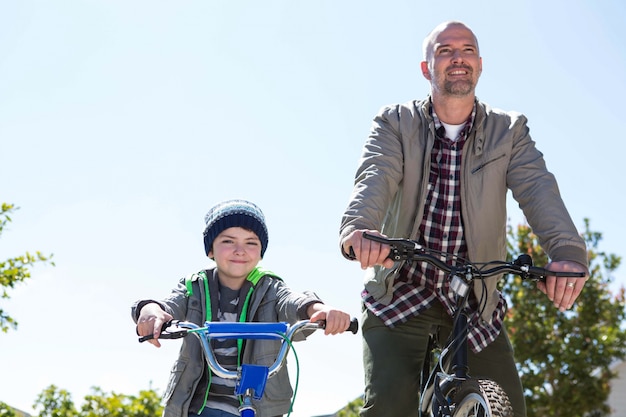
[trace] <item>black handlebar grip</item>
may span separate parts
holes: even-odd
[[[355,334],[359,331],[359,326],[358,319],[354,317],[352,318],[351,318],[349,326],[344,330],[352,333]],[[313,323],[319,327],[316,328],[321,329],[325,329],[326,327],[326,322],[325,320],[321,320]]]
[[[138,338],[139,343],[141,343],[150,340],[154,338],[154,335],[152,334],[144,336]]]
[[[359,324],[357,318],[352,318],[349,326],[347,330],[348,331],[352,332],[353,334],[357,334],[359,328]]]
[[[159,339],[175,339],[183,337],[187,334],[187,330],[181,330],[183,331],[169,332],[164,331],[160,334]],[[150,334],[139,338],[139,343],[146,341],[153,339],[154,339],[154,335]]]
[[[161,327],[161,334],[159,338],[163,339],[174,338],[174,337],[169,334],[163,332],[169,327],[173,324],[174,320],[172,320],[165,322]],[[154,338],[154,334],[149,334],[151,335],[142,336],[138,338],[139,343],[141,343],[150,340]],[[137,328],[136,330],[136,331],[139,336]]]

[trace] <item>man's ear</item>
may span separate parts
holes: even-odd
[[[421,64],[421,70],[423,75],[426,79],[430,81],[431,79],[431,75],[428,67],[428,63],[426,61],[422,61]]]

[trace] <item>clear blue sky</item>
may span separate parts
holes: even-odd
[[[325,301],[358,316],[362,270],[339,256],[337,236],[340,217],[349,196],[357,160],[373,116],[382,105],[424,97],[429,89],[419,70],[422,38],[440,21],[454,19],[465,21],[479,37],[484,69],[476,94],[494,107],[523,112],[529,117],[531,133],[559,181],[562,194],[580,231],[587,216],[593,230],[603,233],[602,249],[625,256],[623,129],[626,91],[626,4],[622,0],[478,2],[372,1],[367,0],[323,1],[0,1],[0,200],[21,207],[0,240],[0,260],[35,250],[53,254],[57,267],[36,266],[31,280],[11,291],[1,307],[20,321],[19,330],[0,335],[0,400],[29,411],[38,393],[51,383],[68,390],[79,405],[91,386],[131,395],[151,385],[162,392],[179,343],[165,340],[163,349],[137,343],[128,308],[135,299],[164,297],[180,277],[207,266],[201,235],[205,211],[224,198],[245,197],[260,205],[269,221],[270,243],[263,265],[282,275],[295,290],[314,289]],[[301,365],[300,386],[293,416],[303,417],[335,411],[362,392],[360,336],[316,336],[296,346]],[[523,221],[514,203],[510,204],[512,223]],[[623,267],[615,277],[618,284],[626,283]]]

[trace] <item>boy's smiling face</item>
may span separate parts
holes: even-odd
[[[221,232],[215,239],[208,256],[216,262],[218,270],[218,274],[221,284],[233,289],[239,289],[248,275],[257,265],[261,259],[261,243],[257,235],[252,231],[239,227],[231,227]]]

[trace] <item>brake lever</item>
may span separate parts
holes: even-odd
[[[539,281],[545,283],[548,276],[565,277],[571,277],[580,278],[585,276],[585,274],[581,272],[561,272],[553,271],[540,267],[533,266],[532,258],[526,254],[522,254],[511,264],[518,266],[523,272],[521,275],[523,279],[529,279],[536,282]]]
[[[416,252],[422,252],[424,248],[415,241],[401,238],[386,238],[364,232],[363,233],[363,238],[385,244],[390,246],[390,255],[387,257],[395,261],[410,259]]]
[[[161,333],[158,339],[175,339],[185,337],[188,333],[188,329],[183,329],[179,330],[169,331],[167,329],[173,326],[176,326],[179,320],[172,320],[163,324],[161,328]],[[150,334],[145,336],[139,337],[138,341],[141,343],[150,340],[154,339],[154,334]]]
[[[415,241],[407,239],[397,238],[388,238],[375,235],[363,232],[362,236],[366,239],[389,245],[391,246],[408,250],[421,250],[424,248]]]

